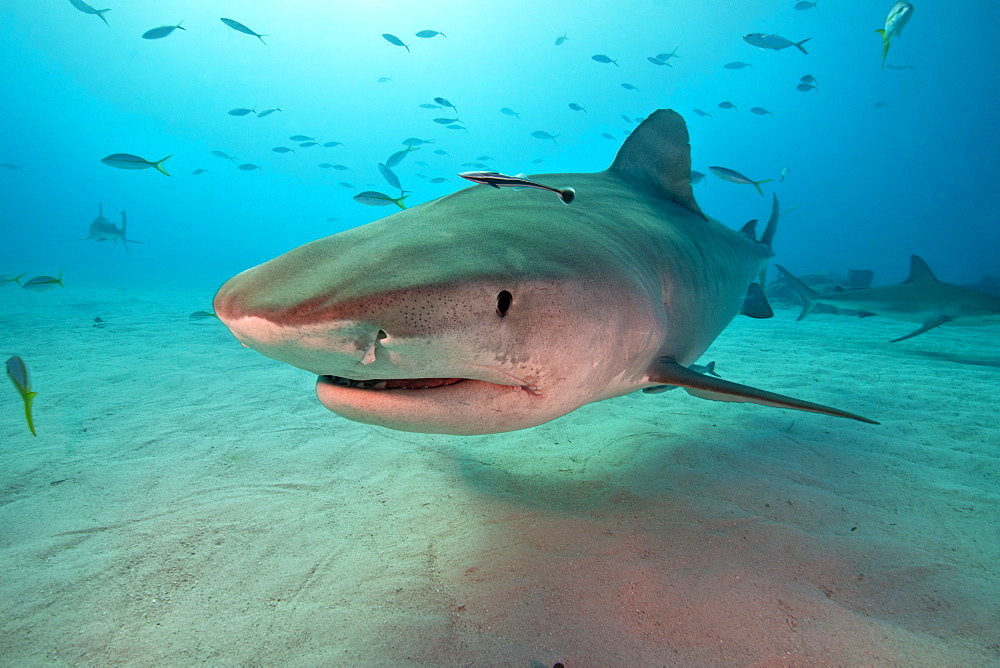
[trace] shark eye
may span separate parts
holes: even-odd
[[[511,305],[512,299],[511,293],[506,290],[502,290],[497,297],[497,305],[496,312],[500,317],[504,317],[507,313]]]

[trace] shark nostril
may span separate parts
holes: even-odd
[[[381,328],[377,333],[371,345],[360,362],[363,365],[367,365],[376,361],[376,348],[380,342],[389,337]]]

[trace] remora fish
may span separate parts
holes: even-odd
[[[30,384],[30,380],[27,369],[23,361],[20,357],[15,355],[10,357],[6,362],[6,371],[8,376],[14,384],[21,396],[24,406],[25,415],[27,423],[32,435],[37,436],[33,422],[32,411],[32,403],[37,394],[31,390]]]
[[[883,43],[882,67],[885,68],[885,62],[890,45],[890,41],[892,37],[900,37],[902,29],[911,18],[913,11],[913,4],[904,0],[900,0],[892,8],[887,16],[884,28],[874,31],[882,35]]]
[[[855,310],[867,315],[878,315],[901,321],[922,323],[918,329],[890,342],[899,342],[916,336],[942,325],[983,326],[1000,324],[1000,297],[938,280],[924,260],[912,254],[909,278],[901,284],[840,291],[824,294],[817,293],[781,266],[776,266],[797,291],[805,304],[797,320],[805,318],[818,303],[841,309]]]
[[[502,187],[527,188],[535,188],[556,193],[564,204],[572,202],[575,196],[575,190],[569,187],[560,189],[545,185],[521,176],[509,176],[493,171],[473,171],[458,174],[461,178],[477,183],[490,186],[498,189]]]
[[[794,42],[776,34],[750,33],[743,37],[744,41],[760,48],[775,50],[780,50],[791,46],[795,46],[804,54],[809,55],[802,45],[813,38],[807,38],[798,42]]]
[[[135,240],[130,240],[126,238],[126,230],[127,224],[125,211],[122,211],[122,224],[120,229],[103,216],[103,209],[102,204],[99,204],[99,216],[93,220],[89,227],[88,236],[80,240],[87,240],[104,241],[109,240],[117,242],[121,240],[127,254],[129,251],[126,243],[143,243]]]
[[[752,402],[868,421],[843,411],[707,376],[688,369],[737,314],[766,315],[769,311],[755,278],[771,256],[772,225],[758,241],[707,218],[696,205],[690,186],[690,150],[685,122],[675,111],[657,110],[629,135],[611,166],[601,173],[547,174],[541,180],[573,182],[586,196],[586,206],[563,207],[545,195],[508,198],[501,206],[491,189],[471,187],[377,221],[309,243],[234,277],[218,290],[214,310],[239,341],[263,354],[318,375],[317,396],[325,407],[346,418],[405,431],[459,434],[497,433],[540,425],[590,403],[658,385],[678,385],[704,398]]]

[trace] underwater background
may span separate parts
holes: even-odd
[[[774,260],[800,276],[874,269],[876,286],[905,280],[915,253],[944,281],[966,285],[1000,273],[996,57],[1000,1],[920,2],[882,65],[881,29],[893,2],[666,0],[486,3],[265,1],[3,0],[0,4],[3,90],[0,177],[3,211],[0,275],[61,276],[65,285],[40,292],[0,283],[0,354],[22,356],[33,383],[36,438],[29,432],[15,382],[0,395],[0,665],[643,665],[995,665],[1000,663],[1000,441],[997,327],[942,327],[897,344],[913,323],[818,313],[799,323],[797,299],[777,300],[773,320],[735,319],[704,357],[726,378],[857,411],[882,422],[877,426],[756,406],[638,393],[592,404],[531,430],[472,437],[404,433],[343,420],[317,403],[312,375],[244,349],[214,317],[191,318],[230,276],[312,240],[397,212],[353,200],[361,190],[398,195],[376,168],[413,138],[424,139],[394,167],[412,207],[470,185],[456,174],[486,167],[506,174],[603,171],[637,122],[661,107],[677,110],[688,124],[699,207],[733,229],[769,215],[773,192],[782,210]],[[129,244],[85,239],[100,207],[111,224],[127,213]],[[101,160],[121,152],[160,162],[166,171],[117,169]],[[778,34],[806,48],[759,49],[742,38],[756,32]],[[720,180],[707,167],[726,166],[762,183],[761,189]]]
[[[108,25],[63,0],[7,1],[0,8],[6,100],[0,161],[20,168],[0,172],[8,224],[0,254],[2,274],[65,274],[67,284],[195,284],[209,291],[232,274],[313,239],[377,219],[391,211],[354,202],[355,189],[388,190],[376,167],[412,136],[430,141],[395,167],[412,206],[468,185],[454,177],[485,154],[492,169],[510,174],[602,170],[635,122],[660,107],[678,110],[690,126],[693,169],[709,174],[694,190],[703,210],[732,226],[767,215],[769,202],[751,188],[719,181],[706,166],[734,168],[777,192],[788,215],[774,243],[779,262],[797,272],[874,268],[879,283],[905,279],[911,252],[923,256],[941,279],[966,284],[996,270],[1000,237],[996,191],[998,137],[990,126],[1000,86],[993,72],[999,10],[995,0],[919,4],[900,38],[894,39],[886,63],[907,69],[880,68],[881,28],[889,7],[869,1],[831,2],[796,11],[794,2],[514,2],[499,7],[459,2],[170,2],[122,4],[106,14]],[[112,244],[62,243],[85,235],[100,202],[113,223],[127,210],[131,237],[145,243],[128,255]],[[167,160],[169,179],[154,171],[115,171],[99,161],[113,152]],[[741,39],[749,32],[776,33],[804,44],[809,53],[758,49]],[[145,30],[182,21],[182,28],[159,40],[141,39]],[[228,15],[264,35],[265,44],[218,21]],[[211,152],[217,149],[262,169],[245,172]],[[282,109],[264,117],[228,115],[234,108]],[[343,146],[299,148],[293,134]],[[796,88],[804,74],[814,76],[817,88],[802,92]],[[462,130],[448,129],[432,120],[458,116]],[[441,96],[459,109],[423,109]],[[678,56],[659,66],[646,59],[675,51]],[[381,34],[399,35],[410,50],[389,43]],[[556,136],[555,142],[531,136],[538,129]],[[419,30],[441,31],[447,36],[415,37]],[[736,71],[722,67],[736,61],[753,65]],[[350,167],[350,171],[317,167],[322,163]],[[606,53],[617,65],[591,59]],[[284,145],[296,153],[271,152]],[[730,100],[737,110],[716,106]]]

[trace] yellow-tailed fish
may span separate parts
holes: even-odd
[[[6,362],[6,370],[7,374],[18,390],[23,400],[26,420],[32,435],[37,436],[35,429],[31,410],[33,401],[37,393],[32,391],[30,387],[30,381],[27,369],[23,361],[20,357],[15,355],[10,357]]]
[[[885,68],[885,61],[890,45],[890,39],[895,36],[897,37],[901,35],[901,31],[911,17],[913,12],[913,4],[904,0],[900,0],[892,8],[887,16],[884,29],[879,29],[875,31],[882,36],[883,42],[882,67]]]

